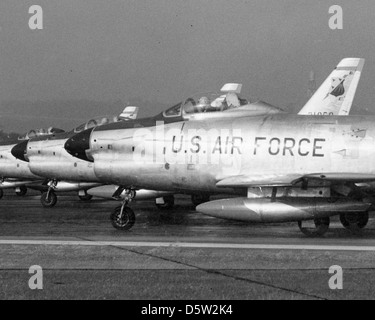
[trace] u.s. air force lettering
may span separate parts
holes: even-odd
[[[309,156],[314,157],[324,157],[324,144],[327,140],[323,138],[310,138],[274,137],[256,136],[252,141],[251,154],[257,156],[267,154],[274,156],[280,155],[285,156],[296,156],[305,157]],[[172,141],[172,152],[176,154],[181,152],[186,153],[198,154],[201,153],[222,154],[226,155],[231,154],[243,154],[246,146],[244,146],[244,139],[239,136],[219,136],[215,139],[210,150],[209,145],[201,136],[196,135],[189,139],[189,137],[185,143],[185,138],[182,134],[181,136],[173,136]]]
[[[326,140],[322,138],[303,138],[297,139],[289,137],[282,138],[274,137],[270,138],[264,137],[256,137],[255,139],[254,156],[261,150],[266,148],[268,153],[273,156],[281,154],[284,156],[299,156],[303,157],[307,156],[318,157],[324,157],[323,148],[323,144]]]

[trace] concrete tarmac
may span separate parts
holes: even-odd
[[[125,232],[114,230],[109,220],[110,213],[119,203],[95,199],[89,202],[81,202],[75,194],[60,194],[56,207],[51,209],[42,208],[39,200],[40,195],[35,192],[21,198],[8,190],[0,201],[0,299],[218,299],[222,300],[239,299],[375,299],[375,220],[373,214],[367,227],[362,233],[353,235],[342,227],[337,218],[333,220],[330,231],[323,238],[311,239],[302,234],[295,223],[260,225],[211,218],[195,212],[188,196],[177,196],[175,208],[168,211],[159,211],[151,200],[131,204],[138,220],[132,230]],[[30,290],[28,283],[30,278],[29,267],[37,264],[43,268],[43,290]],[[343,290],[331,290],[328,283],[333,274],[329,274],[329,267],[337,265],[343,268]]]

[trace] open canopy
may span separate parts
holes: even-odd
[[[164,117],[177,117],[181,116],[185,118],[188,118],[195,115],[202,115],[207,114],[218,116],[218,113],[227,114],[228,112],[240,110],[248,112],[256,112],[257,114],[268,113],[276,113],[283,110],[260,101],[247,99],[240,96],[242,84],[228,83],[223,86],[219,92],[209,92],[196,94],[175,105],[167,110],[163,114]]]

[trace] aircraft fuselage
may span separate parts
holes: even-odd
[[[217,188],[216,183],[224,178],[236,176],[260,176],[265,180],[278,174],[289,175],[301,175],[319,173],[332,173],[370,176],[375,174],[375,132],[375,117],[353,116],[344,117],[330,116],[302,116],[287,114],[277,114],[264,117],[245,117],[238,119],[228,119],[209,121],[186,121],[150,127],[111,130],[107,127],[96,128],[91,135],[89,152],[94,161],[96,174],[101,181],[135,187],[149,188],[159,190],[223,192],[223,188]]]
[[[93,164],[73,157],[64,150],[64,145],[68,138],[72,136],[72,133],[65,133],[48,138],[39,138],[30,140],[27,146],[27,154],[29,169],[35,174],[50,179],[69,181],[73,182],[77,181],[94,182],[99,182],[94,172]]]
[[[40,177],[31,172],[29,168],[27,163],[16,158],[12,155],[11,150],[18,143],[13,143],[11,144],[5,144],[0,146],[0,178],[4,178],[27,179],[40,179]]]

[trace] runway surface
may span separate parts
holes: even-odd
[[[7,191],[0,202],[0,299],[206,299],[375,299],[375,220],[373,215],[366,229],[360,234],[354,235],[343,228],[337,220],[333,221],[331,229],[324,238],[310,239],[302,235],[295,223],[287,224],[258,225],[210,218],[195,212],[188,197],[178,195],[175,208],[161,213],[151,200],[132,204],[138,220],[132,230],[123,232],[114,229],[109,220],[109,213],[119,204],[111,201],[95,200],[83,203],[74,194],[60,195],[56,208],[46,209],[41,207],[38,193],[33,193],[23,198],[16,197],[11,191]],[[342,266],[344,275],[343,290],[331,290],[327,284],[331,276],[328,271],[332,265]],[[40,265],[43,270],[43,290],[30,290],[28,283],[31,276],[28,272],[31,265]]]

